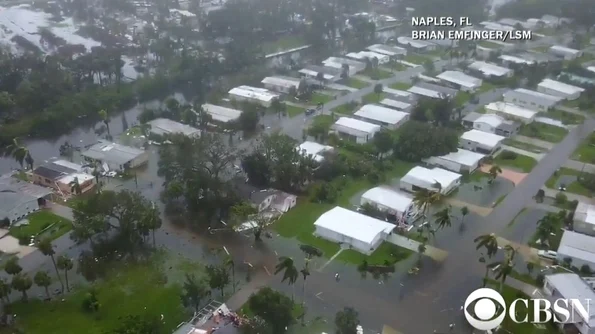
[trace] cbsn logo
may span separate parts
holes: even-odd
[[[470,325],[476,329],[487,331],[497,328],[504,320],[508,308],[508,315],[510,319],[516,323],[534,323],[541,324],[553,321],[557,323],[575,323],[582,322],[590,318],[590,299],[557,299],[552,302],[547,299],[536,298],[530,299],[517,299],[507,306],[503,297],[497,291],[487,288],[481,288],[472,292],[466,300],[463,308],[465,316]],[[533,310],[532,314],[528,314],[527,310]]]

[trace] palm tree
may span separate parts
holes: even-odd
[[[63,270],[65,275],[65,279],[66,287],[67,291],[70,291],[69,286],[68,271],[72,269],[73,267],[73,260],[63,255],[62,255],[58,257],[57,264],[58,269]]]
[[[13,138],[12,143],[6,147],[3,151],[3,156],[10,157],[19,163],[22,169],[24,169],[25,165],[31,170],[33,169],[33,165],[34,161],[27,147],[23,146],[18,142],[17,138]]]
[[[10,284],[5,280],[4,279],[0,279],[0,300],[3,302],[10,303],[10,295],[12,288]]]
[[[460,209],[460,211],[462,216],[461,219],[461,225],[465,224],[464,223],[465,217],[469,214],[469,210],[468,207],[465,206]]]
[[[516,254],[516,250],[509,245],[505,246],[506,256],[504,260],[500,262],[496,262],[489,265],[489,267],[493,269],[496,274],[494,278],[497,280],[500,280],[500,284],[499,291],[502,292],[505,281],[512,271],[514,267],[514,259]]]
[[[79,182],[78,177],[74,177],[73,181],[70,182],[69,185],[71,189],[71,194],[75,194],[78,195],[82,194],[82,189]]]
[[[275,268],[275,275],[283,271],[282,283],[287,280],[289,285],[293,287],[299,276],[299,273],[292,258],[283,256],[279,258],[279,261]],[[294,297],[294,293],[292,291],[292,301]]]
[[[36,285],[45,289],[46,295],[49,300],[51,296],[49,292],[49,287],[51,284],[51,278],[47,272],[43,271],[40,271],[35,274],[34,279],[33,279]]]
[[[558,219],[560,218],[556,215],[549,213],[543,217],[539,220],[537,222],[538,227],[536,233],[539,240],[541,240],[542,244],[547,244],[549,247],[549,241],[551,234],[556,231],[556,226],[559,225]]]
[[[497,253],[498,249],[498,244],[496,235],[493,233],[490,234],[482,235],[474,239],[474,241],[476,244],[476,249],[478,250],[481,248],[485,248],[487,256],[490,258]]]
[[[6,263],[4,267],[5,272],[10,275],[16,275],[22,272],[23,268],[19,265],[17,257],[11,257]]]
[[[309,267],[310,259],[306,259],[305,262],[304,267],[299,271],[302,275],[303,280],[302,295],[303,297],[302,306],[305,310],[305,300],[306,302],[305,295],[306,281],[308,276],[310,276],[310,271]],[[305,313],[303,313],[302,318],[302,323],[303,325],[305,316],[304,318]]]
[[[183,284],[183,286],[181,298],[182,302],[185,307],[193,307],[195,313],[198,313],[202,302],[204,298],[210,294],[210,291],[205,281],[200,279],[197,279],[196,276],[190,274],[186,274],[186,279]]]
[[[11,283],[12,288],[22,293],[23,297],[22,299],[25,301],[28,299],[27,292],[31,287],[33,283],[32,281],[27,274],[22,274],[20,273],[14,276],[13,277]]]
[[[111,136],[110,128],[109,123],[109,115],[107,111],[108,110],[103,109],[98,112],[102,122],[105,124],[108,135]]]
[[[482,287],[485,287],[487,284],[488,276],[490,267],[489,267],[487,263],[487,259],[482,252],[481,255],[479,259],[479,262],[483,264],[485,266],[485,270]]]
[[[425,252],[427,249],[426,244],[424,243],[420,243],[418,246],[418,255],[417,266],[419,267],[421,264],[422,258],[425,253]]]
[[[451,219],[451,207],[449,206],[435,213],[433,216],[435,219],[435,223],[439,229],[442,229],[446,227],[451,227],[452,224]]]
[[[377,98],[377,102],[381,101],[380,100],[380,97],[383,92],[383,85],[380,83],[379,83],[374,86],[374,93],[376,94]]]
[[[325,81],[324,77],[324,73],[320,72],[319,71],[316,75],[316,80],[318,80],[320,84],[321,87],[324,87],[324,81]]]
[[[439,195],[435,192],[430,191],[426,189],[420,189],[414,193],[413,203],[422,211],[422,216],[425,217],[431,205],[438,201]]]
[[[493,181],[497,178],[498,174],[502,173],[502,169],[497,165],[492,165],[489,171],[490,178],[489,183],[493,183]]]
[[[60,276],[59,273],[58,269],[57,264],[54,257],[55,253],[54,249],[50,239],[49,238],[45,238],[38,242],[37,246],[43,255],[48,256],[51,258],[56,274],[61,286],[61,290],[63,294],[64,291],[64,285]]]
[[[281,118],[281,113],[283,112],[285,105],[277,99],[274,99],[271,104],[271,108],[276,114],[277,112],[278,117]]]
[[[232,284],[233,292],[234,294],[236,289],[235,270],[235,263],[233,259],[229,254],[225,259],[224,264],[224,266],[230,269],[232,277]]]

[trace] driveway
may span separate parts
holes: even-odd
[[[502,172],[498,175],[503,178],[507,179],[515,184],[515,186],[521,183],[523,180],[528,174],[514,171],[512,170],[501,167]],[[485,164],[481,166],[481,171],[485,173],[489,173],[490,168],[491,169],[492,165]]]

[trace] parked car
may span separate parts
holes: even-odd
[[[538,252],[538,256],[548,259],[552,259],[552,260],[557,258],[557,252],[555,251],[547,250],[539,250]]]
[[[317,111],[314,109],[307,109],[305,113],[307,115],[311,115],[315,113]]]

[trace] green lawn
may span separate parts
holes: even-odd
[[[392,84],[388,87],[390,88],[400,90],[405,90],[405,91],[412,87],[412,84],[408,83],[401,82],[397,82],[397,83]]]
[[[510,274],[509,276],[514,278],[522,282],[524,282],[532,285],[537,286],[537,284],[536,280],[532,275],[527,272],[521,273],[515,270],[513,270]],[[536,265],[537,268],[534,269],[534,272],[540,271]]]
[[[263,48],[264,53],[267,54],[288,50],[302,46],[307,45],[307,44],[302,36],[284,36],[278,39],[279,40],[264,43]]]
[[[565,111],[555,109],[547,112],[545,114],[547,117],[561,121],[562,123],[566,125],[573,124],[581,124],[584,122],[585,118],[584,116],[567,112]]]
[[[592,197],[593,193],[588,189],[583,186],[582,184],[577,181],[576,181],[566,186],[566,191],[569,192],[580,195],[588,197]]]
[[[348,86],[353,88],[360,89],[364,88],[370,85],[370,83],[366,82],[353,78],[349,78],[345,80],[340,81],[344,84]]]
[[[386,97],[386,95],[385,93],[377,94],[373,92],[362,97],[362,102],[365,104],[374,103],[378,103]]]
[[[478,182],[485,178],[490,178],[490,175],[487,173],[482,172],[480,169],[475,170],[473,173],[468,175],[467,182]]]
[[[455,106],[461,107],[470,101],[472,95],[468,92],[460,91],[455,95],[454,102],[457,105]]]
[[[481,86],[477,91],[477,93],[484,93],[497,88],[497,86],[491,83],[484,81]]]
[[[572,157],[573,160],[577,160],[582,162],[591,163],[595,163],[595,134],[591,134],[576,150],[573,154]]]
[[[543,153],[548,151],[547,149],[531,144],[523,142],[517,141],[511,138],[507,138],[502,142],[506,145],[518,148],[527,151],[535,153]]]
[[[58,299],[48,302],[37,300],[31,300],[27,303],[17,302],[11,305],[11,314],[18,315],[17,326],[26,334],[66,333],[102,334],[111,332],[122,322],[122,318],[129,315],[149,315],[158,318],[162,315],[164,320],[164,333],[170,333],[177,327],[180,322],[188,320],[191,315],[182,306],[180,299],[180,288],[175,284],[167,284],[167,279],[159,262],[151,264],[137,264],[129,263],[119,266],[112,276],[103,281],[94,284],[101,307],[97,313],[90,314],[83,311],[82,306],[87,290],[82,289],[71,292],[64,300]]]
[[[346,103],[348,104],[344,104],[332,109],[333,112],[348,115],[354,113],[354,112],[359,106],[359,104],[355,103]]]
[[[405,56],[403,60],[410,63],[421,65],[423,65],[426,61],[431,60],[431,59],[425,56],[417,54],[407,54],[409,55]]]
[[[556,185],[559,178],[564,175],[579,176],[580,172],[573,169],[568,168],[564,167],[562,167],[547,180],[545,184],[548,188],[554,189]]]
[[[384,242],[369,256],[363,254],[357,251],[349,249],[343,250],[339,256],[335,259],[348,263],[361,264],[365,259],[369,265],[384,265],[387,260],[389,264],[393,264],[407,258],[414,253],[413,251],[400,247],[388,242]]]
[[[32,214],[27,217],[30,224],[11,228],[10,229],[9,233],[16,238],[23,237],[37,236],[45,238],[48,237],[53,240],[63,235],[72,229],[72,222],[49,211],[39,211]]]
[[[314,105],[316,105],[320,103],[324,104],[334,99],[333,98],[333,97],[329,95],[316,92],[313,92],[311,96],[309,102]]]
[[[305,109],[300,107],[295,106],[286,104],[286,105],[285,109],[289,117],[293,117],[305,113]]]
[[[537,241],[539,238],[536,231],[531,238],[528,244],[532,247],[539,249],[546,249],[557,250],[559,246],[563,233],[562,229],[563,225],[563,220],[557,220],[559,224],[555,225],[555,234],[549,236],[548,241],[549,247],[544,246],[541,242],[538,245]]]
[[[502,159],[502,155],[505,151],[498,155],[494,161],[494,164],[503,167],[511,167],[526,173],[529,173],[532,169],[537,164],[536,160],[530,157],[518,154],[516,154],[516,158],[511,160],[512,159]]]
[[[314,231],[314,223],[320,215],[338,205],[347,208],[352,207],[350,200],[354,195],[361,191],[376,186],[365,179],[350,179],[340,192],[336,202],[332,204],[324,203],[314,203],[303,197],[299,198],[297,206],[283,215],[273,226],[276,231],[282,236],[288,238],[297,238],[300,242],[312,245],[323,251],[326,257],[330,257],[336,253],[339,249],[339,245],[335,243],[316,237],[312,234]],[[396,177],[404,175],[413,167],[413,164],[399,161],[395,163],[393,168],[387,172],[387,177]],[[358,265],[361,261],[355,263]],[[347,255],[347,259],[351,258]]]
[[[495,49],[499,49],[503,47],[502,46],[496,43],[488,42],[490,41],[481,41],[477,44],[480,46],[487,48]]]
[[[391,61],[389,64],[383,65],[386,66],[393,70],[398,71],[403,71],[407,69],[408,67],[396,61]]]
[[[360,74],[375,80],[380,80],[389,78],[393,76],[393,72],[383,70],[379,68],[375,69],[368,68]]]
[[[520,130],[519,134],[522,135],[554,143],[557,143],[563,140],[568,133],[568,130],[566,129],[551,125],[542,123],[535,122],[525,126]]]

